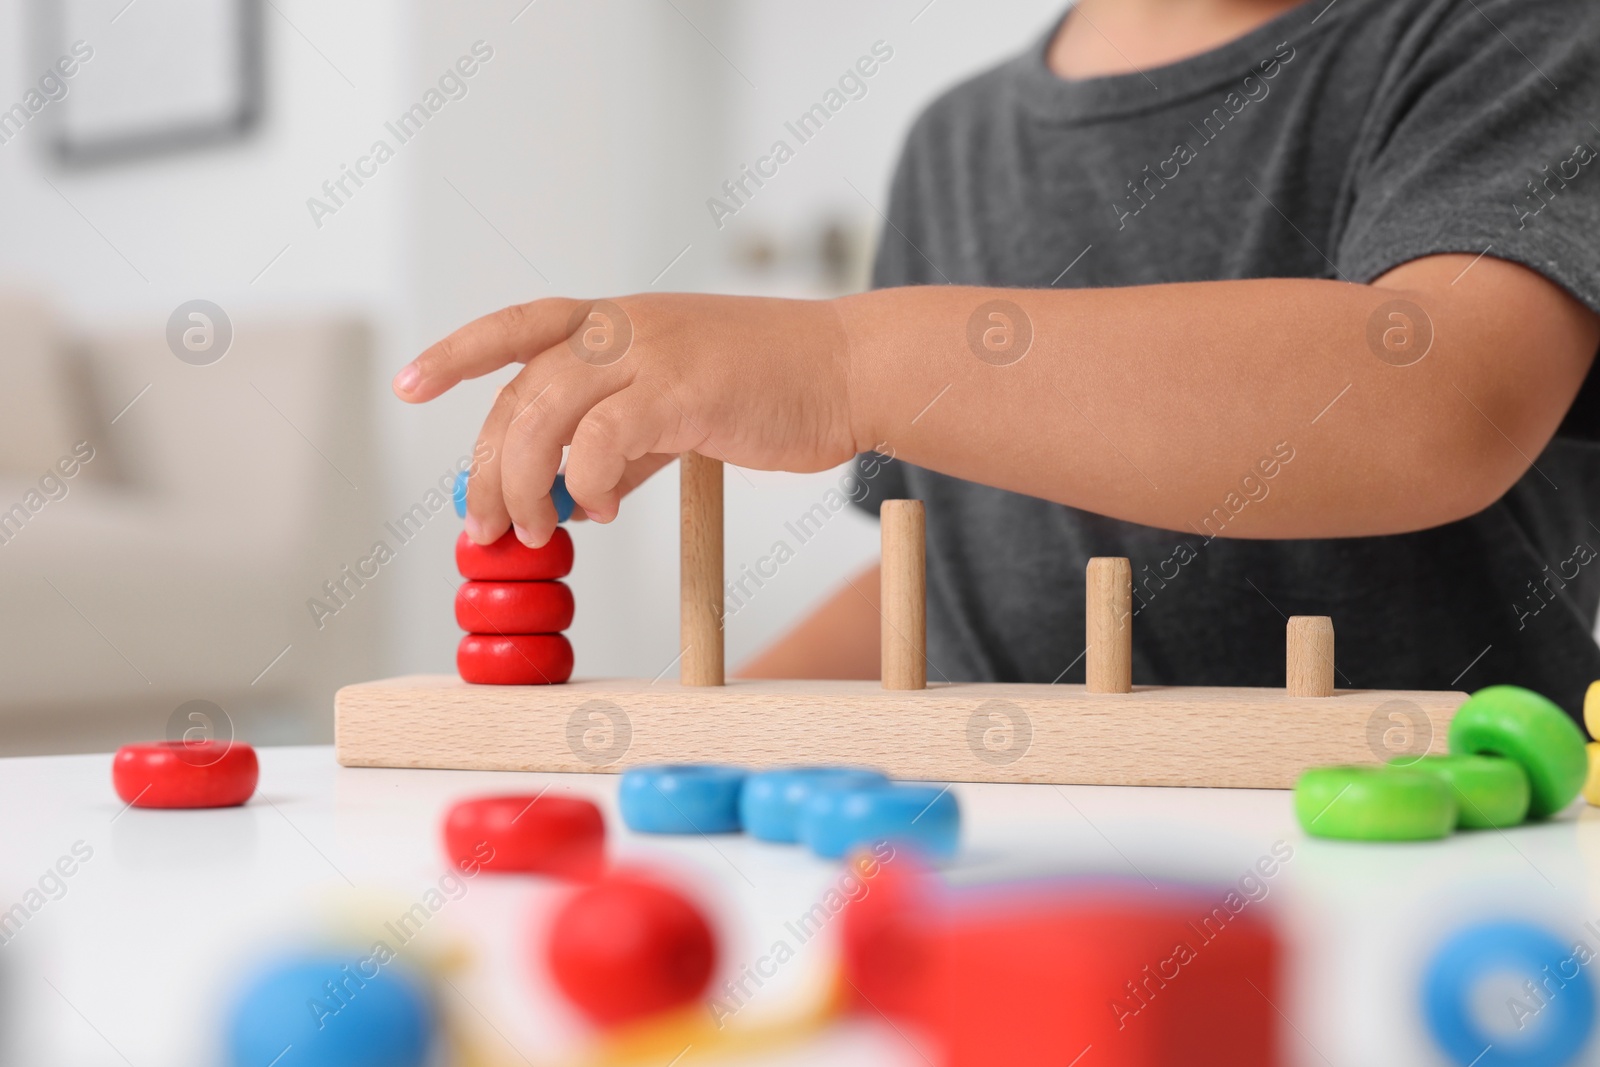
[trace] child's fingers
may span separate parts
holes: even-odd
[[[574,316],[590,303],[564,298],[548,298],[505,308],[475,320],[433,345],[399,371],[393,381],[394,392],[402,399],[416,404],[434,398],[465,379],[479,377],[514,362],[529,362],[534,356],[559,344],[569,333]]]
[[[623,475],[615,487],[615,497],[618,503],[660,470],[674,461],[678,457],[670,453],[650,453],[638,459],[627,461]],[[587,513],[580,503],[574,510],[570,521],[582,522],[588,519]]]
[[[486,457],[478,465],[468,483],[466,532],[476,543],[489,544],[501,537],[513,524],[504,489],[508,478],[507,457],[511,426],[545,401],[546,377],[532,374],[530,368],[525,368],[518,376],[498,390],[481,430],[474,454]]]
[[[503,502],[501,487],[505,429],[516,410],[516,394],[508,387],[503,387],[497,394],[481,430],[473,454],[482,457],[474,469],[467,486],[467,514],[464,527],[470,539],[480,544],[488,544],[498,539],[510,526],[510,519]]]
[[[680,410],[657,388],[649,382],[637,382],[600,400],[577,424],[568,452],[566,473],[568,490],[591,518],[605,523],[615,518],[622,496],[674,458],[675,453],[697,442],[684,440],[685,424]]]
[[[532,366],[520,374],[513,385],[525,400],[506,426],[501,474],[501,494],[518,538],[532,545],[542,545],[556,529],[557,516],[549,494],[560,465],[563,446],[572,440],[575,428],[587,412],[613,392],[621,382],[619,378],[574,361],[572,365],[551,376]]]
[[[623,476],[616,488],[620,498],[626,496],[657,472],[674,461],[677,456],[672,453],[652,453],[628,462]]]

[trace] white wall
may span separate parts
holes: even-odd
[[[894,52],[868,80],[866,96],[849,102],[738,215],[729,229],[752,224],[791,226],[830,209],[876,220],[873,208],[886,209],[887,185],[905,133],[918,112],[940,92],[1021,49],[1043,33],[1064,8],[1064,0],[1009,0],[999,3],[974,3],[961,0],[908,0],[868,5],[839,0],[818,0],[803,5],[741,4],[731,11],[737,43],[732,50],[757,87],[740,86],[725,143],[724,164],[730,168],[748,160],[784,133],[783,125],[817,101],[878,40]]]
[[[0,277],[46,291],[79,320],[163,324],[174,306],[199,295],[214,300],[236,317],[272,307],[346,305],[385,309],[397,302],[404,231],[395,225],[401,201],[399,184],[374,184],[357,209],[316,231],[303,203],[344,157],[368,141],[394,94],[411,30],[388,3],[366,0],[324,6],[304,0],[274,0],[265,17],[268,101],[260,133],[234,146],[82,171],[61,171],[45,155],[44,138],[54,105],[46,107],[18,137],[0,146]],[[54,56],[40,54],[23,0],[0,0],[0,101],[9,106],[37,78]],[[104,55],[116,50],[120,36],[142,16],[136,4],[119,20],[84,38]],[[68,86],[87,84],[106,68],[89,60]],[[353,89],[304,38],[308,37],[356,84]],[[259,273],[287,245],[289,250],[264,274]]]

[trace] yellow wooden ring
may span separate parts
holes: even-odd
[[[1600,806],[1600,742],[1590,742],[1586,745],[1588,761],[1588,774],[1583,791],[1584,798],[1591,805]]]

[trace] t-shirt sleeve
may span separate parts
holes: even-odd
[[[1600,312],[1600,130],[1600,3],[1590,0],[1474,0],[1429,6],[1430,16],[1412,26],[1368,112],[1345,225],[1331,256],[1341,276],[1362,284],[1409,260],[1437,253],[1486,254],[1523,264],[1559,284],[1592,309]]]

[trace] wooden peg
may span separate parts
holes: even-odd
[[[680,684],[687,686],[720,686],[724,684],[723,607],[724,603],[723,492],[723,462],[694,453],[680,454],[680,553],[681,612],[680,623]]]
[[[1332,619],[1325,616],[1295,616],[1288,619],[1286,647],[1286,685],[1289,696],[1330,697],[1334,692],[1335,641]]]
[[[1131,691],[1132,645],[1132,574],[1130,560],[1119,557],[1096,557],[1089,560],[1086,570],[1086,688],[1089,693],[1126,693]]]
[[[881,538],[881,655],[880,668],[883,689],[918,690],[926,688],[926,584],[925,507],[920,500],[884,500],[880,512]]]

